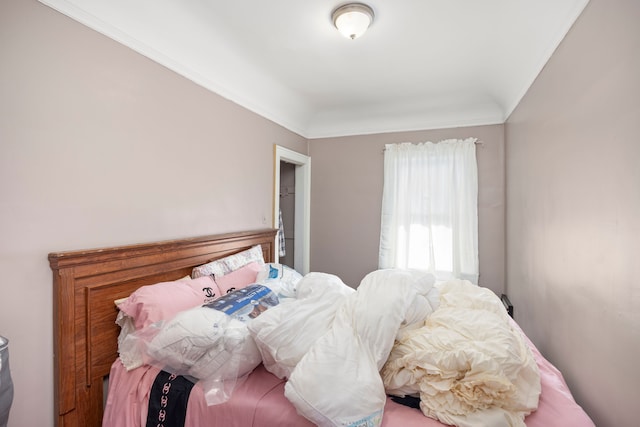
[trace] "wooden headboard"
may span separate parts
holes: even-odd
[[[128,296],[140,286],[177,279],[190,274],[193,267],[261,244],[266,263],[274,260],[276,230],[268,229],[118,247],[68,252],[49,253],[49,262],[53,271],[54,357],[54,389],[56,427],[101,427],[103,408],[103,382],[117,356],[117,339],[120,329],[115,323],[117,313],[114,300]]]

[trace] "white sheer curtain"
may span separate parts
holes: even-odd
[[[477,284],[478,277],[477,200],[478,187],[475,138],[463,140],[447,140],[436,143],[429,142],[417,144],[407,143],[386,145],[384,157],[384,179],[379,256],[379,268],[407,268],[428,270],[440,280],[455,278],[467,279]]]

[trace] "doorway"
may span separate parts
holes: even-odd
[[[296,165],[281,160],[280,165],[280,176],[279,197],[281,221],[279,228],[283,230],[284,238],[278,240],[279,263],[292,267],[295,265],[295,207],[295,171]]]
[[[277,145],[275,145],[274,168],[274,210],[273,214],[274,228],[280,228],[280,212],[282,208],[285,243],[285,254],[280,260],[279,251],[279,239],[276,239],[276,261],[288,265],[302,274],[309,273],[310,221],[310,157]]]

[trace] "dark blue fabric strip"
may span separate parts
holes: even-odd
[[[174,375],[164,371],[160,371],[156,377],[150,393],[149,404],[146,427],[184,427],[187,408],[190,393],[194,385],[194,383],[181,376]]]

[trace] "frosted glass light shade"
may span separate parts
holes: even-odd
[[[332,16],[334,24],[338,31],[346,37],[352,39],[358,38],[366,31],[373,21],[374,15],[373,10],[367,5],[359,3],[352,3],[341,6],[333,12]]]

